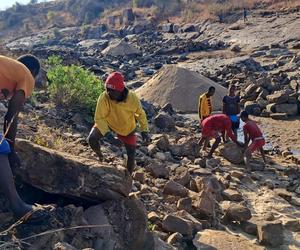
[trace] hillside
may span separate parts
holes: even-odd
[[[23,6],[17,5],[1,14],[1,35],[0,54],[16,58],[23,54],[33,54],[40,60],[42,69],[36,80],[34,92],[26,101],[20,113],[16,148],[23,165],[12,169],[18,191],[22,199],[29,204],[42,204],[23,218],[16,217],[1,185],[0,192],[0,249],[33,250],[181,250],[300,249],[300,39],[300,16],[299,1],[265,0],[239,0],[197,0],[140,0],[128,1],[65,0]],[[100,138],[103,159],[93,152],[88,137],[94,124],[94,114],[99,95],[105,91],[104,82],[113,70],[123,74],[126,87],[139,97],[148,121],[150,142],[145,141],[137,126],[136,166],[131,175],[126,168],[128,148],[106,138]],[[211,100],[214,114],[222,112],[224,98],[230,85],[236,85],[241,110],[246,110],[261,129],[266,142],[263,148],[267,160],[263,162],[259,152],[253,152],[253,158],[248,166],[244,163],[243,149],[232,142],[221,142],[211,159],[208,155],[215,140],[210,141],[211,148],[199,148],[199,140],[203,135],[203,127],[199,123],[198,107],[199,97],[212,86],[217,90]],[[9,100],[0,100],[0,127],[3,127]],[[120,113],[130,111],[130,118],[135,119],[126,99],[121,105]],[[6,176],[2,168],[6,154],[0,154],[0,177]],[[242,120],[237,135],[240,142],[244,141],[243,124]],[[11,16],[10,27],[5,26]],[[244,6],[248,16],[243,16]],[[118,120],[118,126],[126,122]]]
[[[80,26],[92,24],[110,23],[111,17],[116,17],[113,22],[118,25],[122,25],[118,19],[122,10],[130,7],[134,8],[135,15],[145,18],[149,18],[161,22],[168,20],[175,21],[180,23],[196,21],[211,20],[217,21],[222,20],[226,22],[232,22],[242,15],[241,9],[245,8],[248,10],[255,9],[260,9],[265,11],[276,12],[295,10],[300,7],[300,0],[289,1],[281,0],[274,1],[268,0],[249,0],[245,1],[231,0],[216,1],[202,0],[167,0],[163,1],[151,0],[100,0],[58,0],[43,3],[33,3],[26,5],[22,5],[17,3],[12,7],[4,11],[0,11],[0,22],[1,38],[9,36],[16,37],[43,29],[47,29],[51,27],[56,27],[60,28],[72,26]],[[239,13],[237,17],[235,13]]]

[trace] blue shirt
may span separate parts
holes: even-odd
[[[7,140],[5,138],[4,140],[2,134],[0,134],[0,154],[7,154],[11,153],[10,146]]]

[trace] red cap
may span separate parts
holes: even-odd
[[[124,92],[123,91],[125,87],[124,80],[124,76],[119,72],[114,72],[110,74],[106,80],[105,84],[106,88],[112,89],[120,92]]]

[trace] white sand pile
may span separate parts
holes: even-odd
[[[214,86],[216,89],[215,95],[213,97],[213,103],[214,111],[218,111],[222,110],[222,101],[227,92],[226,88],[225,88],[211,80],[193,71],[173,65],[169,65],[163,67],[160,71],[135,92],[139,97],[151,102],[156,103],[162,106],[170,102],[174,108],[181,112],[185,113],[198,112],[198,106],[199,96],[207,91],[210,86]]]

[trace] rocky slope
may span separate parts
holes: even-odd
[[[299,249],[300,233],[300,207],[299,156],[296,151],[299,147],[299,48],[300,37],[296,30],[292,32],[292,27],[298,27],[300,20],[299,12],[277,17],[273,15],[262,16],[257,12],[246,24],[237,23],[233,26],[213,23],[197,23],[184,25],[168,24],[158,27],[149,22],[138,23],[116,30],[109,30],[104,26],[91,26],[81,32],[77,26],[57,31],[51,30],[5,43],[10,52],[16,54],[30,52],[43,59],[53,54],[62,56],[66,63],[80,63],[101,76],[113,70],[124,71],[129,88],[134,89],[142,85],[165,64],[176,64],[199,73],[226,87],[233,82],[238,85],[246,109],[255,114],[287,119],[283,121],[257,117],[271,147],[266,148],[269,163],[265,167],[255,155],[251,174],[245,171],[243,164],[234,164],[229,161],[238,162],[242,155],[229,144],[223,145],[215,159],[207,161],[197,145],[200,134],[197,118],[192,115],[179,115],[169,103],[161,107],[143,101],[150,123],[152,142],[149,146],[141,145],[140,140],[137,155],[137,168],[134,172],[132,178],[126,175],[123,166],[124,151],[105,144],[103,148],[105,160],[99,164],[85,141],[90,125],[83,113],[63,112],[50,104],[44,89],[36,94],[36,101],[27,103],[20,119],[19,137],[25,139],[19,142],[19,149],[25,164],[21,169],[15,171],[18,185],[23,197],[30,202],[53,203],[57,208],[52,208],[47,222],[41,225],[32,225],[24,223],[10,227],[14,221],[4,197],[0,195],[0,248],[27,249],[240,249]],[[2,105],[0,110],[2,118],[6,108]],[[284,32],[287,26],[291,31]]]

